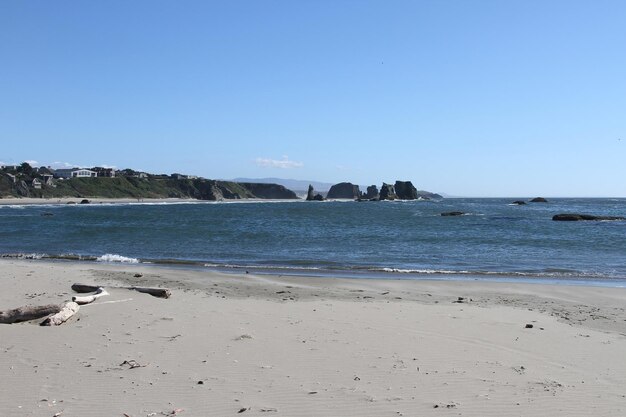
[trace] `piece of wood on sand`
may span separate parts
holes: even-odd
[[[38,319],[57,313],[61,311],[62,305],[52,304],[39,306],[25,306],[10,310],[0,311],[0,323],[5,324],[9,324]]]
[[[169,298],[171,295],[171,290],[164,288],[156,288],[142,287],[130,286],[128,287],[108,287],[111,288],[116,288],[123,289],[132,290],[143,293],[146,293],[159,298]],[[74,283],[71,288],[76,292],[81,293],[85,293],[97,291],[101,286],[90,285]]]
[[[62,324],[78,312],[79,308],[80,308],[78,304],[74,302],[66,302],[58,313],[52,315],[44,320],[41,324],[41,326],[57,326]]]
[[[95,293],[90,295],[84,296],[74,296],[72,297],[72,301],[78,303],[76,304],[82,305],[91,303],[101,297],[109,295],[109,293],[101,287],[99,287],[95,292]]]

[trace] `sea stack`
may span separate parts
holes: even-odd
[[[376,185],[372,185],[368,187],[367,186],[367,191],[363,198],[371,200],[375,200],[379,199],[379,193],[378,189]]]
[[[413,185],[411,181],[396,181],[394,187],[397,198],[404,200],[416,200],[418,197],[417,189]]]
[[[307,197],[306,196],[306,201],[323,201],[324,199],[322,195],[320,194],[316,194],[312,185],[310,184],[308,188]]]
[[[383,183],[381,187],[380,194],[380,200],[393,200],[397,199],[397,196],[395,192],[394,186],[390,184]]]
[[[327,193],[327,199],[356,199],[360,197],[360,193],[359,186],[348,182],[344,182],[333,185]]]

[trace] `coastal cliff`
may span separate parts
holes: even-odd
[[[30,186],[24,181],[13,182],[7,175],[0,175],[0,197],[60,198],[64,197],[89,198],[97,197],[108,198],[189,198],[201,200],[215,201],[235,199],[298,199],[297,195],[283,186],[275,184],[239,183],[235,182],[204,179],[147,178],[127,177],[121,176],[113,178],[73,178],[55,181],[51,184],[42,184],[37,188]]]

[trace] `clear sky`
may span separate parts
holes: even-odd
[[[0,162],[15,163],[31,159],[41,164],[104,165],[166,173],[181,172],[213,178],[275,177],[369,184],[411,179],[418,188],[464,196],[626,196],[626,1],[486,1],[482,0],[340,1],[106,1],[0,1]]]

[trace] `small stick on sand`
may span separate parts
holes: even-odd
[[[61,310],[62,306],[54,304],[49,305],[39,306],[26,306],[17,308],[12,310],[0,311],[0,323],[5,324],[10,324],[37,319],[57,313]]]
[[[108,287],[111,288],[116,288],[123,289],[132,290],[143,293],[146,293],[159,298],[169,298],[171,295],[171,290],[164,288],[158,288],[140,287],[130,286],[128,287]],[[97,291],[101,286],[88,285],[84,284],[74,283],[71,288],[76,292],[81,293],[85,293]]]
[[[59,312],[45,319],[41,324],[41,326],[56,326],[60,325],[65,322],[70,318],[77,313],[79,309],[79,305],[74,302],[66,302]]]
[[[76,296],[72,297],[72,301],[78,303],[76,304],[82,305],[91,303],[97,299],[104,296],[109,295],[109,293],[101,287],[99,287],[94,294],[86,296]]]

